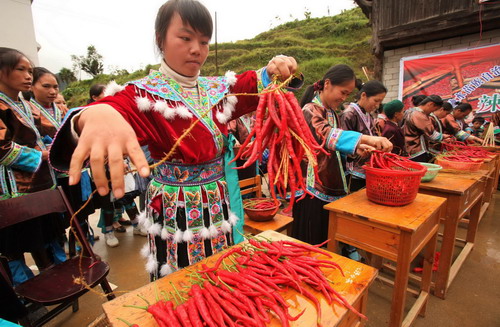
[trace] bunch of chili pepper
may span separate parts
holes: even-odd
[[[243,200],[243,207],[246,209],[271,209],[276,208],[279,203],[274,200],[265,198],[261,199],[254,198],[254,199]]]
[[[329,253],[320,249],[321,244],[316,246],[288,241],[267,242],[251,239],[248,246],[234,247],[221,256],[212,267],[202,266],[202,270],[191,274],[193,285],[189,291],[190,298],[174,309],[172,301],[160,301],[143,309],[151,313],[159,325],[163,327],[238,326],[263,327],[270,322],[273,314],[281,321],[281,326],[289,326],[289,322],[299,319],[305,309],[293,317],[289,312],[290,304],[281,296],[280,291],[290,288],[294,289],[313,302],[318,314],[317,323],[320,327],[321,307],[319,301],[306,285],[323,294],[330,305],[334,301],[351,310],[364,319],[367,318],[358,312],[331,286],[331,281],[327,280],[321,268],[337,269],[343,274],[342,270],[336,263],[310,255],[313,254],[331,257]],[[189,311],[189,316],[185,315],[183,311]]]
[[[317,155],[320,151],[327,153],[316,141],[303,116],[301,107],[292,92],[285,92],[273,83],[260,97],[257,109],[254,127],[238,152],[234,160],[241,158],[246,158],[246,162],[240,169],[246,168],[262,158],[262,154],[266,148],[270,150],[267,165],[271,196],[277,201],[276,189],[283,199],[285,198],[288,190],[291,194],[290,205],[283,211],[288,212],[292,209],[297,191],[303,191],[303,196],[310,194],[307,190],[301,168],[302,159],[307,158],[309,164],[314,168],[315,174],[317,174]]]
[[[382,152],[377,150],[372,151],[369,163],[368,165],[373,168],[392,170],[407,171],[411,171],[415,170],[404,164],[409,163],[414,164],[414,162],[405,157],[403,157],[393,153]]]
[[[443,152],[451,153],[471,158],[490,158],[494,156],[494,154],[479,147],[475,146],[468,146],[463,142],[455,141],[450,142],[445,142],[441,143],[441,148]]]
[[[439,157],[440,160],[445,160],[457,162],[475,162],[475,161],[468,157],[464,155],[458,154],[450,154],[446,153],[448,154],[444,154]]]

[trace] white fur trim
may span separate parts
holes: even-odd
[[[225,74],[225,76],[229,85],[232,86],[237,82],[236,73],[233,71],[227,71]]]
[[[186,106],[182,105],[178,105],[175,109],[177,115],[181,118],[185,119],[189,119],[193,117],[193,115]]]
[[[143,112],[149,111],[151,108],[151,104],[150,100],[146,97],[136,97],[135,99],[139,110]]]
[[[163,112],[163,116],[168,120],[171,120],[175,118],[176,112],[174,108],[170,107],[167,106]]]
[[[145,266],[146,270],[151,274],[157,273],[156,272],[158,268],[158,262],[153,254],[151,254],[148,258],[148,259]]]
[[[146,230],[150,230],[149,229],[152,225],[153,224],[151,220],[152,219],[147,219],[143,222],[143,226]]]
[[[179,229],[175,232],[174,237],[174,243],[181,243],[183,239],[183,232]]]
[[[222,124],[226,124],[229,120],[230,116],[229,117],[222,112],[218,111],[216,114],[216,117],[218,121]]]
[[[191,230],[187,229],[183,234],[182,240],[185,242],[191,242],[193,240],[194,236],[193,232]]]
[[[226,99],[227,103],[233,105],[231,106],[235,106],[237,104],[238,100],[239,99],[235,96],[228,96]]]
[[[166,276],[172,273],[173,272],[171,268],[168,264],[163,264],[160,269],[160,276],[164,277],[165,276]]]
[[[166,228],[163,228],[161,232],[161,237],[164,241],[165,240],[167,239],[169,235],[168,236],[168,232]]]
[[[165,109],[168,108],[168,103],[167,105],[166,101],[160,100],[156,100],[153,107],[153,110],[162,114]]]
[[[119,92],[123,91],[125,88],[125,86],[118,85],[116,82],[116,81],[113,80],[107,84],[104,90],[104,96],[110,96],[114,95]]]
[[[203,240],[211,238],[210,237],[210,232],[208,228],[205,227],[204,226],[200,232],[200,235]]]
[[[148,233],[156,236],[160,235],[162,228],[162,226],[158,223],[153,223],[148,229]]]
[[[148,258],[150,254],[151,254],[150,249],[149,243],[147,243],[141,248],[140,252],[141,256],[145,257],[143,258]]]
[[[221,228],[224,233],[230,233],[232,231],[232,227],[230,223],[228,221],[224,220],[222,223],[222,224]]]
[[[142,226],[146,220],[147,219],[147,215],[145,210],[143,210],[143,211],[139,213],[136,217],[136,218],[138,222],[138,224]]]
[[[216,227],[212,224],[209,228],[209,230],[211,238],[214,238],[218,236],[218,232]]]
[[[229,212],[229,216],[228,220],[230,224],[234,226],[235,225],[236,225],[239,219],[239,218],[234,212],[230,211]]]

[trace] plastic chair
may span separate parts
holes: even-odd
[[[52,319],[67,308],[73,305],[73,312],[78,311],[78,298],[88,291],[83,285],[74,282],[75,277],[83,275],[87,284],[95,288],[99,283],[110,301],[115,297],[106,277],[109,272],[109,265],[95,256],[78,221],[75,218],[71,225],[82,248],[83,257],[75,256],[60,264],[49,268],[42,273],[13,288],[16,294],[24,300],[46,306],[59,305],[29,325],[34,326],[41,326]],[[59,187],[51,190],[46,190],[10,199],[0,201],[0,229],[44,215],[51,213],[66,213],[72,216],[74,212],[61,188]]]

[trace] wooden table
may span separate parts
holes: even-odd
[[[421,193],[442,197],[447,199],[443,216],[442,217],[444,226],[439,265],[435,281],[434,295],[444,299],[447,291],[451,283],[456,276],[466,258],[470,253],[473,247],[481,212],[482,200],[484,192],[484,185],[482,181],[485,172],[464,173],[452,173],[440,172],[434,180],[428,183],[421,183],[419,191]],[[470,216],[467,228],[467,234],[464,247],[457,258],[452,264],[455,247],[456,236],[459,222],[470,211]]]
[[[156,302],[155,292],[159,290],[172,291],[171,281],[179,288],[189,285],[189,272],[183,269],[138,289],[127,293],[103,304],[103,308],[112,326],[120,327],[125,325],[117,319],[119,317],[143,327],[157,326],[151,315],[140,309],[122,307],[126,304],[144,306],[144,302],[136,295],[139,294],[147,299],[152,303]],[[338,263],[343,269],[345,276],[344,278],[338,270],[324,269],[325,275],[331,280],[335,281],[334,288],[354,307],[362,313],[366,313],[366,305],[369,287],[377,275],[377,270],[344,257],[332,254],[333,258],[327,260],[332,260]],[[322,312],[321,321],[324,326],[362,326],[365,322],[336,302],[330,306],[319,292],[309,289],[320,300]],[[295,291],[290,289],[283,293],[283,297],[291,306],[288,312],[295,315],[306,309],[304,314],[295,322],[290,322],[290,326],[311,327],[316,326],[317,316],[315,306],[308,300]],[[200,269],[202,263],[211,267],[221,254],[221,252],[190,267],[190,270]],[[273,240],[294,239],[273,231],[267,231],[259,234]],[[274,318],[269,325],[275,327],[281,326],[280,320]]]
[[[390,326],[409,326],[418,315],[424,315],[429,295],[434,255],[439,224],[440,211],[446,201],[444,198],[418,194],[415,201],[407,206],[399,207],[393,207],[376,204],[368,200],[365,190],[361,190],[324,206],[329,212],[329,237],[332,241],[327,244],[330,251],[335,251],[336,244],[333,240],[347,243],[371,253],[396,262],[396,273],[391,307]],[[409,276],[410,264],[423,248],[425,249],[424,262],[424,267],[419,295],[417,300],[405,318],[404,315],[405,299]]]
[[[244,224],[244,230],[246,233],[250,233],[255,235],[268,230],[272,230],[277,232],[281,232],[285,231],[287,235],[291,235],[291,230],[292,226],[293,218],[279,213],[278,212],[272,220],[263,222],[254,221],[248,218],[248,217],[245,213]]]

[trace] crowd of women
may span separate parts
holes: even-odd
[[[0,48],[0,200],[15,197],[60,185],[78,209],[88,197],[92,189],[97,189],[98,199],[79,214],[81,223],[97,208],[101,208],[100,226],[109,246],[119,245],[113,231],[123,231],[121,215],[125,210],[136,233],[148,236],[148,242],[141,252],[146,256],[146,267],[153,280],[196,262],[241,241],[243,215],[237,173],[230,164],[235,142],[228,130],[228,121],[242,143],[252,127],[252,114],[258,103],[258,93],[268,86],[275,75],[284,80],[297,73],[297,64],[294,58],[281,55],[273,57],[265,67],[237,75],[229,71],[225,76],[200,77],[200,70],[206,60],[213,29],[210,13],[201,3],[191,0],[169,0],[159,9],[155,24],[156,45],[162,56],[159,70],[123,86],[92,87],[89,103],[84,107],[68,111],[60,94],[56,77],[46,69],[34,67],[26,56],[14,49]],[[452,136],[460,140],[477,141],[478,137],[464,131],[463,119],[473,110],[467,102],[452,108],[437,95],[415,96],[414,107],[405,109],[399,100],[382,105],[388,89],[378,81],[359,82],[350,66],[336,65],[329,69],[322,79],[308,86],[300,102],[306,122],[319,144],[323,144],[327,153],[318,154],[318,179],[306,185],[313,197],[306,197],[293,207],[293,236],[310,244],[326,241],[328,216],[323,206],[365,186],[364,165],[372,150],[392,151],[419,161],[430,161],[437,143]],[[23,253],[30,252],[40,270],[66,257],[62,248],[67,219],[54,215],[41,217],[29,225],[22,223],[0,233],[0,253],[7,259],[16,284],[33,276],[24,263]],[[140,213],[133,200],[136,194],[127,189],[125,172],[130,168],[130,160],[143,179],[150,178]],[[344,246],[343,254],[359,260],[356,248]],[[294,88],[301,87],[302,79],[294,76],[289,85]],[[339,108],[352,93],[355,99],[341,112]],[[175,151],[164,162],[160,162],[173,147]],[[149,164],[158,163],[150,176]],[[189,137],[179,138],[190,128]],[[384,108],[377,119],[375,112]],[[23,97],[20,92],[32,92]]]

